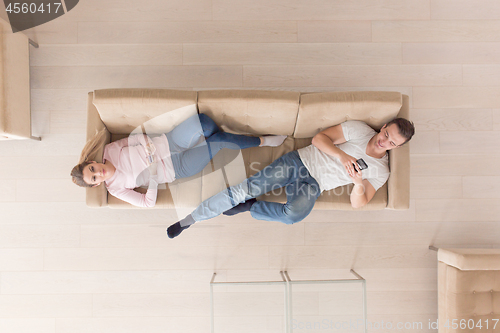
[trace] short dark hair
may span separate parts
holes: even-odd
[[[398,128],[399,132],[399,134],[405,138],[406,140],[401,146],[403,145],[411,139],[415,132],[415,128],[413,122],[410,121],[404,118],[395,118],[386,124],[387,127],[391,125],[392,124],[396,124]]]

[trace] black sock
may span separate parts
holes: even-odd
[[[191,215],[188,215],[183,219],[173,224],[169,227],[167,229],[167,234],[169,238],[174,238],[178,236],[182,231],[188,228],[195,222]]]
[[[222,213],[225,215],[230,216],[231,216],[244,212],[249,211],[251,207],[257,200],[254,198],[252,198],[243,203],[241,203],[234,207]]]

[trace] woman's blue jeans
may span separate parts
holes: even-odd
[[[224,148],[239,150],[252,147],[256,147],[260,145],[260,138],[221,132],[213,120],[205,114],[198,114],[189,118],[177,126],[170,132],[166,134],[168,141],[176,179],[192,176],[203,170],[217,152]]]
[[[263,201],[258,201],[251,206],[250,213],[256,219],[270,221],[276,221],[291,224],[301,221],[310,213],[321,192],[318,182],[311,176],[301,160],[297,151],[292,151],[276,160],[259,172],[236,186],[232,186],[201,203],[191,214],[195,221],[200,221],[210,219],[235,206],[248,200],[269,192],[285,191],[288,200],[285,204]]]

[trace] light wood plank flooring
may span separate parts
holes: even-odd
[[[367,279],[368,319],[373,322],[422,323],[422,327],[406,328],[405,332],[435,332],[427,323],[437,320],[437,255],[427,247],[500,247],[500,180],[498,176],[500,129],[500,1],[492,0],[309,0],[106,0],[82,0],[71,12],[57,19],[26,32],[41,48],[31,49],[32,101],[34,135],[42,136],[42,141],[0,142],[0,333],[105,333],[168,332],[197,333],[210,331],[209,281],[215,270],[219,281],[231,281],[279,279],[279,271],[286,268],[293,279],[347,278],[351,267]],[[218,89],[262,89],[312,92],[319,91],[377,90],[401,92],[410,96],[412,117],[418,131],[411,144],[411,205],[408,211],[352,212],[314,211],[305,221],[292,226],[256,221],[247,215],[231,219],[223,216],[194,226],[177,239],[169,240],[163,230],[177,218],[174,211],[87,209],[84,191],[70,183],[69,174],[84,143],[87,92],[98,88],[149,87],[195,90]],[[248,308],[253,317],[228,316],[224,321],[230,332],[278,332],[274,317],[255,304]],[[335,316],[331,302],[320,297],[307,300],[308,315],[301,320],[321,320]],[[296,328],[295,332],[326,332]],[[387,332],[373,327],[370,332]]]

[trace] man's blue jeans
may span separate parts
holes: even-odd
[[[201,203],[191,214],[195,221],[206,220],[217,216],[223,212],[241,203],[271,191],[285,191],[287,198],[286,204],[263,201],[258,201],[252,205],[250,212],[255,219],[270,221],[277,221],[290,224],[303,220],[311,211],[321,192],[317,181],[311,176],[301,160],[297,151],[293,151],[279,158],[250,178],[215,195]]]

